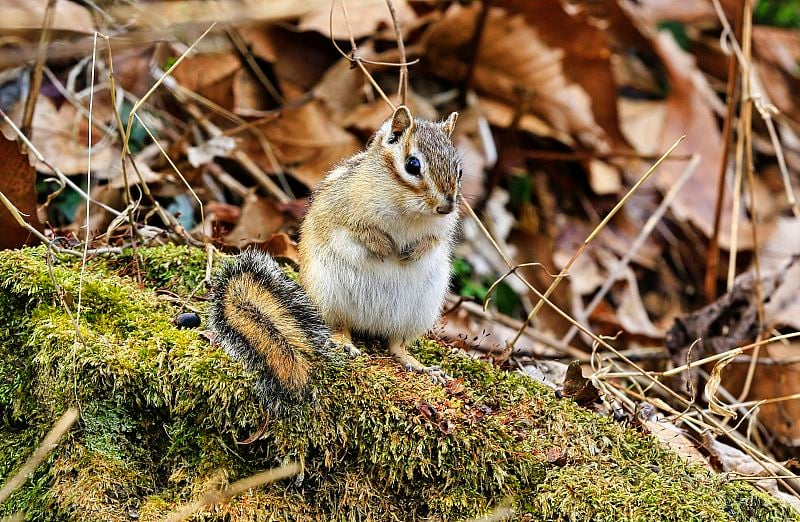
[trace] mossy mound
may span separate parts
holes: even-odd
[[[180,505],[242,477],[294,460],[303,464],[302,476],[261,487],[196,515],[198,520],[456,520],[482,515],[508,498],[520,520],[798,520],[796,512],[741,482],[731,482],[685,463],[653,438],[590,413],[524,377],[499,371],[426,340],[417,344],[416,354],[425,364],[439,363],[452,375],[463,379],[463,390],[432,385],[425,377],[407,373],[382,353],[315,370],[312,401],[292,407],[284,418],[271,420],[262,439],[251,445],[237,445],[260,426],[265,416],[251,392],[252,376],[195,330],[179,330],[171,323],[203,276],[207,260],[203,251],[177,247],[139,249],[136,263],[132,255],[89,262],[83,281],[78,341],[73,320],[78,301],[80,264],[71,258],[48,257],[44,248],[0,252],[0,474],[6,481],[34,449],[57,417],[71,404],[80,407],[80,421],[26,484],[0,507],[2,515],[24,510],[33,520],[159,520]],[[204,308],[204,303],[192,299],[190,306]]]

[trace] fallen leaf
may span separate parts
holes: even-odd
[[[235,140],[228,136],[219,136],[212,138],[198,146],[189,147],[187,151],[187,158],[190,164],[195,168],[210,162],[216,157],[228,157],[237,145]]]
[[[620,170],[609,164],[600,160],[593,159],[589,161],[589,183],[594,193],[598,195],[610,195],[617,194],[622,188],[622,180]]]
[[[721,135],[716,116],[708,104],[706,98],[698,89],[697,85],[702,84],[710,90],[691,56],[681,49],[669,33],[661,32],[652,40],[654,48],[665,67],[670,81],[670,89],[666,107],[667,116],[660,140],[660,151],[666,151],[683,134],[686,138],[675,151],[680,154],[700,154],[699,171],[707,174],[694,177],[692,190],[685,191],[671,203],[671,208],[678,218],[691,222],[708,237],[712,236],[721,148]],[[666,191],[677,181],[685,167],[685,162],[669,161],[661,165],[654,176],[655,182],[661,190]],[[731,242],[730,230],[732,207],[731,198],[726,198],[723,208],[719,239],[720,248],[729,249]],[[752,249],[752,235],[750,223],[743,214],[738,216],[739,222],[738,250]]]
[[[651,155],[665,152],[659,149],[659,141],[657,137],[662,135],[667,112],[666,102],[659,100],[641,100],[622,98],[618,100],[620,112],[621,130],[628,140],[640,154]]]
[[[770,101],[786,116],[797,121],[800,117],[800,107],[796,102],[796,94],[800,89],[800,69],[798,65],[800,61],[800,36],[796,30],[771,27],[759,25],[752,28],[753,48],[757,63],[756,69],[761,82],[755,89],[762,88]]]
[[[333,30],[331,34],[331,8],[327,5],[322,5],[311,12],[301,17],[299,28],[305,31],[316,31],[329,38],[333,36],[337,40],[348,40],[351,34],[348,28],[348,20],[353,38],[357,39],[373,35],[382,27],[393,27],[391,16],[387,6],[384,2],[369,2],[350,7],[347,11],[348,16],[346,21],[339,3],[333,5]],[[405,0],[396,0],[394,4],[401,27],[416,18],[414,11]]]
[[[360,143],[353,135],[347,132],[334,122],[320,101],[315,100],[296,107],[286,108],[277,119],[262,124],[258,127],[273,146],[276,156],[283,166],[290,170],[292,175],[312,190],[332,167],[346,157],[360,150]],[[241,146],[268,172],[274,173],[274,168],[256,141],[252,140]]]
[[[590,99],[593,118],[600,126],[616,149],[627,149],[629,146],[620,128],[617,104],[608,101],[617,98],[617,86],[611,68],[612,44],[609,30],[589,17],[583,7],[573,4],[568,9],[560,0],[541,0],[534,2],[527,0],[499,0],[492,5],[503,7],[514,13],[520,13],[546,45],[552,48],[563,50],[563,69],[568,78],[580,86]]]
[[[745,400],[750,401],[767,400],[800,394],[800,362],[796,362],[800,354],[800,343],[791,343],[787,345],[775,343],[762,348],[759,354],[759,361],[755,368],[750,390]],[[760,423],[785,446],[792,448],[800,446],[800,424],[796,421],[800,416],[800,399],[792,399],[776,402],[768,402],[758,407],[757,418]],[[728,366],[723,375],[722,385],[735,396],[740,395],[749,367],[749,359],[738,358]]]
[[[272,237],[265,243],[261,245],[261,250],[268,252],[275,258],[279,258],[291,261],[297,266],[299,263],[299,254],[296,244],[291,240],[287,234],[280,232],[272,235]]]
[[[582,87],[568,78],[564,70],[565,50],[547,45],[539,34],[523,17],[498,8],[491,8],[473,70],[472,86],[481,93],[517,106],[523,103],[524,93],[529,93],[531,111],[539,115],[557,130],[575,136],[581,141],[600,150],[608,147],[608,135],[597,123],[592,112],[591,99]],[[475,3],[465,7],[454,5],[449,8],[442,19],[432,24],[424,38],[426,53],[425,65],[435,74],[451,80],[465,77],[468,65],[461,57],[470,43],[481,5]]]
[[[235,227],[224,239],[225,245],[242,248],[254,243],[263,243],[271,239],[273,234],[283,226],[284,220],[282,213],[277,209],[273,201],[251,193],[245,198],[239,220]]]
[[[239,57],[229,52],[207,53],[187,56],[176,69],[172,72],[172,76],[184,87],[229,110],[233,109],[235,103],[233,86],[235,75],[242,67]],[[180,54],[176,51],[176,56]]]
[[[38,38],[38,34],[41,30],[48,0],[5,0],[0,7],[0,31],[21,30],[25,29],[34,31]],[[86,8],[78,4],[70,2],[55,2],[51,30],[75,32],[93,34],[95,29],[92,17]]]
[[[0,191],[23,215],[23,219],[29,224],[41,231],[42,227],[38,220],[36,208],[36,176],[35,171],[27,155],[20,152],[18,143],[13,140],[9,140],[0,132]],[[0,203],[0,249],[9,249],[39,243],[37,239],[27,230],[20,226],[10,212],[4,205]]]
[[[579,405],[587,407],[602,401],[599,392],[590,379],[583,377],[581,365],[578,361],[574,361],[567,367],[566,376],[560,392],[563,397],[571,398]]]
[[[378,99],[373,102],[359,105],[344,119],[344,126],[348,128],[354,128],[367,134],[370,135],[385,121],[392,115],[392,111],[383,99]],[[412,92],[408,93],[407,105],[411,110],[412,114],[416,117],[432,120],[436,120],[438,116],[436,109],[424,98]],[[395,105],[399,105],[398,98],[396,95],[390,97]]]
[[[88,128],[87,116],[83,115],[71,103],[63,103],[58,109],[48,97],[38,96],[32,126],[32,142],[45,159],[66,175],[86,174],[89,165]],[[95,95],[93,123],[92,172],[95,179],[108,179],[116,175],[110,171],[115,162],[118,166],[121,155],[120,149],[115,143],[116,136],[110,135],[104,139],[105,132],[104,125],[111,125],[113,120],[108,92],[104,91]],[[37,164],[37,170],[46,172],[50,169],[42,164]]]
[[[698,464],[712,471],[714,470],[708,461],[697,448],[696,444],[691,441],[683,432],[682,430],[670,422],[662,419],[658,420],[651,420],[647,419],[642,421],[642,425],[648,432],[656,437],[663,443],[675,452],[686,462],[690,464]]]

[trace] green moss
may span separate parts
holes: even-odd
[[[262,438],[252,445],[237,444],[259,428],[266,417],[251,391],[253,377],[195,330],[177,330],[172,321],[204,278],[206,254],[177,246],[137,250],[137,264],[130,255],[90,262],[81,285],[78,261],[67,258],[48,261],[42,248],[0,253],[0,474],[8,478],[30,454],[54,420],[69,405],[78,404],[82,415],[70,434],[20,490],[0,508],[2,515],[24,508],[32,519],[129,520],[134,513],[142,520],[159,520],[177,507],[237,479],[295,460],[303,464],[303,475],[255,490],[198,514],[197,520],[295,520],[304,516],[322,520],[454,520],[480,515],[509,498],[520,516],[528,513],[535,520],[797,520],[791,509],[742,483],[731,483],[683,461],[652,438],[592,414],[522,376],[501,372],[431,341],[419,341],[413,349],[422,362],[441,364],[449,373],[463,380],[463,390],[456,393],[432,384],[423,376],[404,372],[396,363],[379,353],[314,370],[310,401],[292,406],[285,417],[271,420]],[[81,294],[80,328],[78,334],[64,303],[73,314]],[[189,304],[202,310],[206,304],[195,296]],[[163,289],[178,295],[163,300]]]

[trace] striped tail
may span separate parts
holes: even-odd
[[[234,258],[226,260],[215,276],[209,319],[211,327],[217,334],[217,339],[229,355],[243,363],[250,370],[259,374],[257,393],[262,402],[274,410],[289,396],[296,398],[306,389],[310,376],[311,364],[322,355],[329,355],[331,333],[306,292],[285,273],[270,255],[254,250],[248,250]]]

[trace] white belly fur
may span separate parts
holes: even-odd
[[[329,243],[313,245],[314,254],[308,261],[303,279],[310,292],[315,298],[324,318],[332,327],[346,326],[354,331],[406,341],[410,341],[429,330],[438,318],[450,278],[450,245],[443,242],[417,262],[403,264],[398,260],[377,260],[359,243],[350,237],[345,229],[334,230]]]

